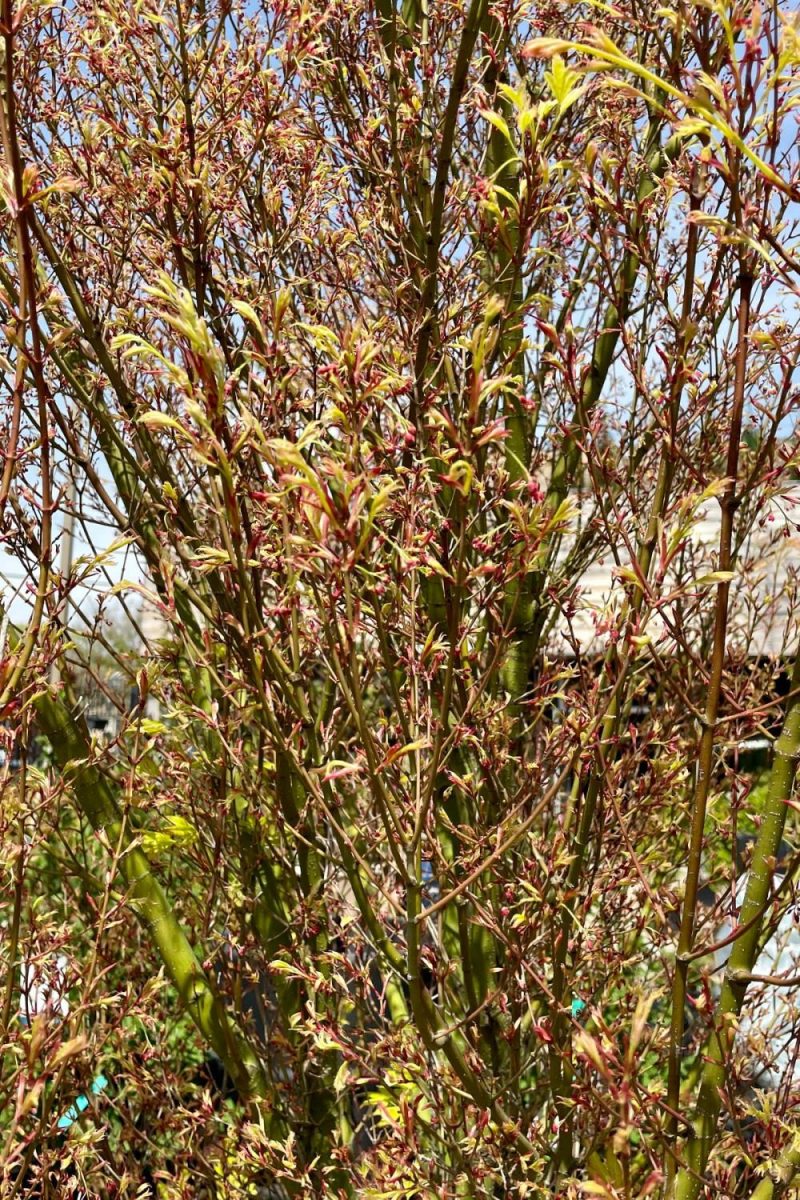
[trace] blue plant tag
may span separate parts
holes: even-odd
[[[79,1095],[73,1105],[59,1118],[57,1124],[59,1129],[65,1130],[70,1128],[78,1119],[81,1113],[88,1107],[89,1101],[85,1095]]]
[[[60,1130],[67,1130],[77,1121],[79,1117],[89,1106],[89,1100],[85,1094],[81,1094],[64,1114],[58,1120],[57,1125]],[[108,1080],[103,1074],[99,1074],[92,1083],[90,1089],[92,1095],[100,1095],[108,1085]]]

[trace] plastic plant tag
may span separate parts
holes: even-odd
[[[57,1125],[59,1129],[66,1130],[72,1126],[89,1106],[89,1100],[85,1094],[80,1094],[71,1107],[59,1118]],[[90,1089],[92,1095],[100,1095],[108,1085],[108,1080],[103,1074],[99,1074],[92,1083]]]

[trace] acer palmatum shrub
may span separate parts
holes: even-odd
[[[180,2],[4,3],[0,291],[5,339],[0,515],[6,563],[22,593],[6,592],[0,703],[3,713],[2,1169],[4,1195],[470,1197],[781,1197],[800,1164],[793,969],[763,969],[795,905],[794,775],[800,743],[796,649],[797,80],[800,32],[791,5],[454,3]],[[104,615],[121,603],[140,641],[114,639]],[[767,755],[766,775],[756,778],[745,759],[755,746]],[[101,696],[105,736],[88,728]]]

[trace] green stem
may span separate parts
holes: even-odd
[[[79,806],[94,829],[105,834],[111,844],[125,846],[119,865],[129,889],[133,908],[150,936],[183,1003],[195,1024],[222,1061],[242,1096],[262,1099],[267,1096],[268,1082],[261,1063],[250,1045],[242,1035],[231,1027],[223,1004],[199,962],[160,884],[153,874],[147,856],[123,828],[123,819],[106,779],[90,761],[91,749],[86,729],[64,702],[46,693],[36,698],[35,705],[41,727],[50,742],[63,779],[71,783]]]
[[[603,778],[615,753],[614,743],[625,706],[625,691],[631,664],[629,657],[621,659],[613,643],[606,652],[601,675],[601,689],[605,689],[616,673],[615,689],[602,724],[597,759],[584,796],[567,879],[567,895],[554,956],[553,979],[555,1010],[550,1058],[550,1072],[559,1125],[558,1169],[565,1170],[571,1166],[572,1140],[569,1125],[569,1086],[571,1071],[568,1052],[571,1024],[565,1009],[567,979],[565,969],[566,948],[572,935],[580,880],[592,830]],[[670,391],[669,428],[664,434],[657,478],[647,529],[637,548],[636,560],[637,572],[643,584],[648,580],[658,533],[670,500],[674,471],[675,440],[691,337],[691,319],[697,254],[697,225],[689,224],[678,354]],[[624,621],[626,626],[640,614],[645,595],[643,587],[634,591],[626,606]],[[580,779],[578,775],[564,822],[565,834],[569,834],[577,800],[581,797]],[[692,210],[699,208],[700,192],[693,184],[691,199]]]
[[[792,693],[781,734],[775,746],[775,756],[770,774],[766,807],[756,844],[739,922],[744,932],[733,944],[717,1009],[715,1026],[701,1055],[704,1065],[691,1135],[686,1145],[685,1165],[678,1175],[675,1187],[675,1200],[696,1200],[704,1183],[702,1179],[715,1138],[726,1078],[726,1063],[734,1041],[735,1021],[742,1009],[751,972],[758,955],[765,913],[768,906],[775,863],[783,833],[800,753],[800,696],[800,657],[798,653],[792,677]]]
[[[426,233],[425,274],[420,305],[420,309],[423,319],[415,359],[415,372],[417,399],[411,422],[417,424],[419,404],[428,366],[431,344],[436,324],[436,303],[439,273],[439,260],[443,231],[444,209],[459,113],[474,49],[485,18],[488,0],[471,0],[457,52],[440,137],[436,172],[432,189],[431,218]]]
[[[699,747],[695,790],[693,800],[686,880],[672,994],[667,1100],[670,1113],[667,1125],[668,1138],[673,1145],[677,1134],[677,1115],[680,1103],[680,1049],[683,1033],[690,956],[693,948],[696,908],[703,848],[706,813],[713,768],[713,756],[727,640],[729,588],[729,575],[732,565],[733,526],[746,375],[752,276],[742,268],[733,402],[726,469],[726,488],[721,500],[721,520],[719,546],[719,569],[725,576],[717,587],[711,667],[703,726]],[[667,1195],[671,1194],[677,1160],[673,1156],[667,1164]]]
[[[769,1175],[762,1179],[751,1194],[750,1200],[779,1200],[792,1184],[800,1168],[800,1130],[796,1130],[788,1143],[783,1149]]]

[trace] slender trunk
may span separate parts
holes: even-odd
[[[121,871],[128,886],[133,907],[152,940],[187,1012],[224,1064],[241,1095],[261,1099],[268,1095],[268,1081],[262,1066],[252,1047],[230,1024],[222,1002],[196,956],[141,848],[123,832],[121,816],[105,777],[90,763],[90,748],[85,730],[63,701],[44,693],[35,703],[40,725],[52,745],[56,762],[64,777],[71,782],[78,804],[94,829],[104,834],[113,845],[122,841],[126,849],[121,858]]]
[[[601,727],[598,758],[583,795],[578,828],[573,840],[572,857],[566,885],[567,894],[553,956],[553,992],[556,1002],[550,1057],[550,1076],[559,1127],[559,1143],[555,1169],[564,1173],[571,1168],[572,1150],[570,1089],[571,1069],[569,1054],[570,1021],[566,1004],[567,973],[565,968],[568,945],[573,932],[584,860],[588,849],[603,778],[613,760],[615,741],[625,707],[625,695],[631,662],[629,657],[621,658],[616,644],[610,644],[605,656],[600,681],[600,692],[613,685],[614,691]],[[636,562],[639,576],[644,582],[648,580],[658,533],[670,500],[674,471],[675,442],[692,335],[691,319],[698,247],[697,224],[689,225],[677,359],[670,391],[669,426],[664,435],[655,490],[646,532],[637,549]],[[644,589],[638,589],[632,595],[623,618],[625,628],[639,616],[644,599]],[[692,211],[699,209],[702,193],[699,171],[694,177],[690,202]],[[571,802],[565,820],[565,833],[568,837],[575,802]],[[580,777],[575,781],[575,800],[581,798]]]
[[[717,588],[711,668],[703,726],[698,752],[697,776],[692,809],[687,871],[675,970],[673,979],[667,1098],[668,1107],[667,1134],[673,1144],[676,1138],[680,1095],[680,1051],[683,1033],[689,963],[694,941],[695,918],[703,848],[706,811],[711,784],[716,727],[718,717],[727,640],[728,612],[737,477],[746,376],[752,276],[743,266],[740,281],[740,297],[733,402],[726,468],[726,487],[720,502],[722,510],[719,546],[719,569],[723,577]],[[668,1162],[666,1195],[670,1195],[676,1166],[675,1157]]]
[[[799,652],[792,676],[792,690],[781,734],[775,746],[775,755],[769,778],[768,795],[739,919],[743,931],[733,944],[715,1017],[714,1029],[701,1055],[704,1065],[691,1135],[686,1144],[683,1167],[676,1178],[675,1200],[696,1200],[703,1183],[702,1179],[715,1138],[726,1078],[726,1065],[735,1036],[735,1021],[742,1009],[751,972],[758,954],[765,912],[769,904],[775,862],[783,833],[800,753],[800,659]]]
[[[800,1168],[800,1131],[796,1130],[779,1156],[769,1175],[761,1180],[751,1195],[750,1200],[779,1200],[792,1184]]]

